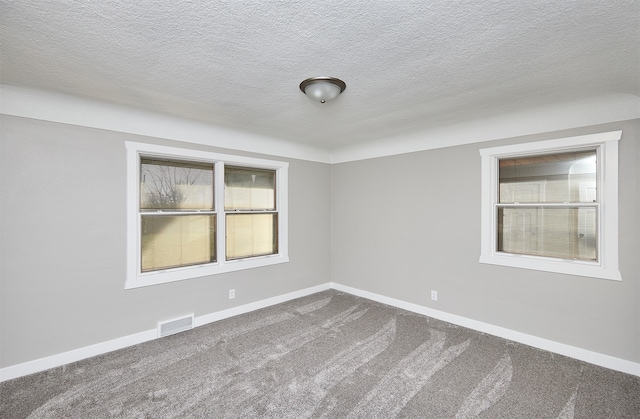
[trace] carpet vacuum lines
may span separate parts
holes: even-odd
[[[206,337],[197,345],[178,345],[152,357],[144,357],[127,368],[120,368],[108,371],[105,375],[93,381],[83,383],[51,399],[30,415],[35,418],[55,418],[73,416],[73,412],[104,411],[104,406],[113,405],[109,412],[111,416],[120,414],[117,404],[119,400],[126,398],[129,393],[125,391],[120,396],[112,397],[116,392],[171,366],[187,360],[213,347],[220,342],[231,340],[266,327],[294,319],[297,314],[286,312],[265,317],[233,329],[227,330],[217,336]],[[321,299],[298,308],[295,312],[304,315],[308,315],[328,305],[331,301],[331,297]],[[153,394],[150,399],[154,399]]]
[[[575,417],[575,404],[578,392],[578,385],[569,400],[560,413],[557,419],[571,419]]]
[[[172,388],[172,392],[163,403],[149,401],[140,405],[141,410],[153,417],[180,417],[195,416],[190,410],[207,401],[206,406],[211,406],[210,400],[211,396],[232,384],[237,378],[263,367],[268,363],[279,359],[328,333],[335,328],[343,326],[360,318],[366,313],[367,309],[353,313],[359,307],[355,305],[324,322],[321,326],[315,325],[309,325],[286,335],[279,337],[268,343],[253,349],[221,364],[216,362],[208,371],[194,371],[194,375],[183,383],[177,388]],[[229,407],[225,404],[225,411]]]
[[[640,418],[640,377],[594,365],[332,289],[206,324],[191,330],[0,383],[0,417],[15,419],[34,418],[221,418],[328,418],[390,418],[575,419]]]
[[[437,372],[446,366],[469,347],[471,341],[467,340],[457,345],[444,349],[446,333],[433,330],[430,338],[416,349],[408,356],[400,361],[398,365],[392,370],[358,403],[348,419],[388,417],[395,417],[429,380]]]
[[[493,405],[505,395],[510,385],[513,374],[513,368],[511,358],[506,351],[504,355],[490,374],[485,377],[481,382],[465,400],[455,416],[456,419],[461,419],[474,418]]]
[[[328,360],[315,369],[319,370],[315,375],[311,374],[301,378],[295,377],[277,390],[273,396],[261,399],[257,405],[266,406],[266,412],[257,412],[254,407],[240,404],[236,407],[243,407],[243,410],[238,412],[238,417],[254,417],[259,416],[269,418],[294,418],[311,417],[316,409],[328,394],[333,387],[388,348],[395,336],[395,320],[391,320],[376,333],[368,338],[353,345]]]

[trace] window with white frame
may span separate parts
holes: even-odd
[[[141,143],[126,142],[128,158],[127,164],[128,252],[126,288],[134,288],[226,272],[288,262],[287,225],[287,181],[288,163]]]
[[[621,279],[618,267],[618,213],[617,172],[618,144],[622,131],[616,131],[531,143],[481,149],[482,165],[481,251],[480,262],[513,267],[616,280]]]

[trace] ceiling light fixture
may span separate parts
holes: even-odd
[[[300,84],[300,90],[313,99],[322,103],[333,100],[346,89],[346,84],[342,80],[332,77],[315,77],[304,80]]]

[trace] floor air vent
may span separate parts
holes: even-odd
[[[158,322],[158,337],[163,337],[167,336],[188,330],[193,329],[194,321],[194,315],[193,314],[186,316],[169,320],[162,322]]]

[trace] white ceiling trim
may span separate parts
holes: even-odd
[[[613,94],[580,101],[563,103],[506,114],[495,117],[479,119],[472,119],[464,123],[440,127],[405,136],[399,136],[392,139],[376,140],[361,144],[341,147],[331,151],[331,163],[340,163],[441,148],[549,132],[608,123],[640,118],[640,97],[629,94]]]
[[[0,113],[9,115],[86,127],[172,140],[236,150],[326,163],[330,163],[330,155],[328,151],[308,145],[233,130],[172,116],[89,100],[51,92],[8,85],[0,85]]]
[[[0,84],[0,113],[9,115],[159,138],[236,150],[325,163],[340,163],[500,139],[640,118],[640,97],[628,94],[614,94],[576,102],[565,103],[483,119],[471,120],[465,123],[435,128],[410,135],[400,136],[337,148],[332,151],[294,142],[237,131],[171,116],[44,91]]]

